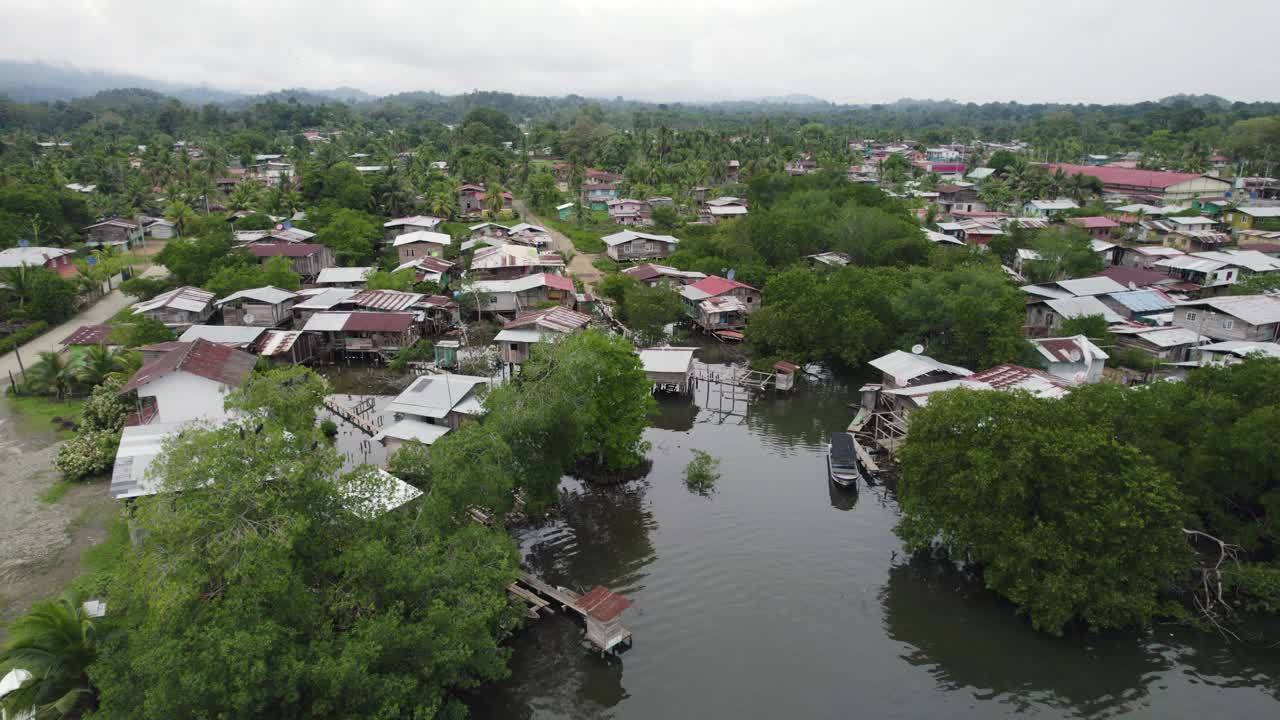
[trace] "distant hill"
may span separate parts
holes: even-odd
[[[140,88],[160,92],[191,104],[223,103],[244,97],[243,93],[201,86],[185,86],[157,81],[135,75],[83,69],[68,65],[0,60],[0,94],[21,102],[52,102],[90,96],[103,91],[125,88]]]

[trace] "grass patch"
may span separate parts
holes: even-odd
[[[601,238],[605,235],[611,234],[618,231],[618,226],[612,225],[585,225],[580,228],[573,223],[559,220],[546,220],[548,225],[568,237],[572,242],[576,250],[583,253],[599,254],[605,252],[605,245]]]
[[[592,259],[592,266],[605,273],[618,272],[622,267],[619,263],[612,260],[606,256],[603,256]]]
[[[51,486],[38,496],[39,500],[47,504],[54,504],[72,487],[72,483],[64,481],[59,481]]]
[[[26,429],[40,431],[56,430],[65,436],[70,436],[72,432],[53,426],[53,418],[78,419],[85,404],[85,399],[71,399],[59,401],[51,397],[36,395],[15,396],[10,391],[7,395],[7,401],[20,422]]]
[[[118,512],[107,524],[107,538],[104,542],[86,549],[82,554],[80,559],[83,573],[72,581],[73,590],[85,597],[103,597],[116,568],[130,545],[128,524],[123,513]]]

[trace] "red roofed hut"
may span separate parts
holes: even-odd
[[[597,586],[574,602],[575,607],[583,612],[586,624],[586,634],[589,641],[606,652],[623,643],[629,646],[632,640],[632,635],[620,622],[621,613],[631,606],[630,600],[602,586]]]

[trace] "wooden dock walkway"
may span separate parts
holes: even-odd
[[[332,399],[332,395],[323,399],[323,403],[326,408],[332,412],[370,436],[375,436],[380,432],[380,428],[376,427],[374,423],[362,416],[358,414],[352,409]]]
[[[529,618],[541,618],[541,611],[549,607],[580,619],[585,623],[587,639],[601,652],[621,653],[632,646],[632,633],[617,621],[617,616],[631,603],[601,586],[584,596],[566,588],[553,586],[526,572],[522,572],[516,581],[506,588],[511,596],[527,603]],[[611,607],[601,612],[593,605],[584,608],[583,598],[593,599],[589,596],[609,597]]]

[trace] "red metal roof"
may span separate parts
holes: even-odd
[[[152,362],[140,368],[120,390],[121,395],[177,371],[183,371],[231,386],[238,386],[245,375],[252,370],[256,362],[256,356],[231,347],[214,343],[201,339],[191,343],[174,343],[174,348]]]
[[[1090,217],[1081,217],[1069,218],[1068,222],[1074,225],[1087,229],[1109,229],[1121,226],[1118,223],[1106,217],[1100,216],[1092,216]]]
[[[259,258],[280,256],[291,257],[307,257],[322,251],[325,246],[316,244],[298,243],[256,243],[245,246],[251,253]]]
[[[85,325],[79,327],[70,335],[62,341],[61,345],[92,345],[105,344],[112,329],[110,325]]]
[[[798,365],[785,361],[779,361],[774,364],[773,368],[787,374],[793,373],[800,368]]]
[[[648,263],[643,264],[623,269],[623,272],[641,281],[645,281],[664,276],[662,272],[656,269],[655,265]]]
[[[1079,362],[1082,350],[1079,344],[1075,338],[1047,338],[1034,341],[1041,347],[1047,351],[1059,362]],[[1072,352],[1077,353],[1075,361],[1072,358]]]
[[[410,313],[368,312],[351,312],[343,326],[343,331],[372,332],[405,332],[412,324],[415,316]]]
[[[607,622],[616,618],[625,610],[631,606],[631,602],[623,596],[615,593],[602,586],[597,586],[573,603],[596,620]]]
[[[574,286],[572,280],[564,276],[547,273],[542,273],[543,283],[549,288],[568,291],[574,291]]]
[[[1200,173],[1178,173],[1161,171],[1129,169],[1111,166],[1089,166],[1066,164],[1050,164],[1045,167],[1051,173],[1061,170],[1068,176],[1083,174],[1097,177],[1104,185],[1125,186],[1155,190],[1161,190],[1173,185],[1202,177]]]
[[[688,286],[706,293],[711,296],[718,296],[731,291],[737,288],[744,288],[752,290],[756,290],[755,288],[735,280],[731,280],[718,276],[711,275]]]

